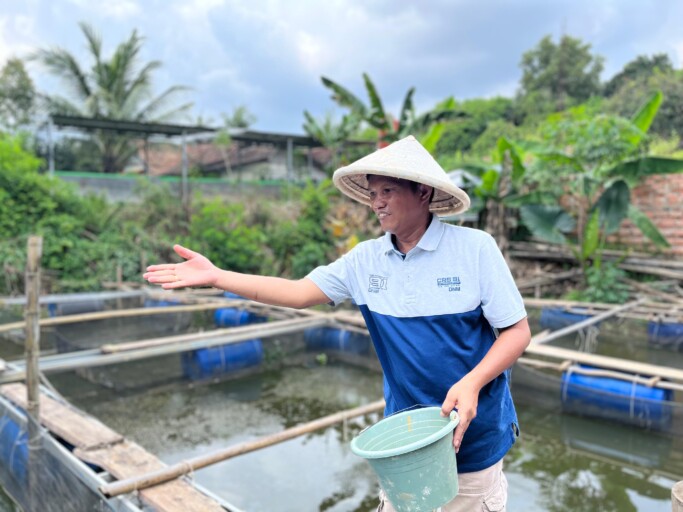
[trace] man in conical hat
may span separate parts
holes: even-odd
[[[518,422],[509,389],[509,369],[531,341],[523,301],[495,241],[486,232],[442,223],[438,217],[463,212],[469,207],[469,196],[449,180],[444,170],[411,135],[334,172],[333,181],[344,194],[373,208],[386,235],[361,243],[333,263],[314,269],[307,277],[295,281],[274,277],[247,275],[216,268],[206,257],[180,246],[173,247],[186,262],[151,266],[143,277],[168,289],[192,286],[214,286],[263,303],[301,308],[353,299],[362,312],[384,372],[385,416],[418,405],[440,405],[445,416],[456,407],[460,420],[452,439],[457,456],[459,495],[441,509],[445,512],[464,511],[505,510],[507,486],[501,462],[519,434]],[[381,492],[380,511],[394,510]]]

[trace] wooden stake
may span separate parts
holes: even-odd
[[[38,366],[40,329],[39,324],[40,311],[39,307],[40,285],[40,262],[42,254],[42,236],[30,236],[27,245],[27,262],[25,282],[27,308],[25,312],[26,326],[26,341],[25,345],[26,367],[28,430],[29,441],[28,446],[28,500],[30,510],[38,510],[38,497],[39,481],[37,472],[39,461],[39,452],[41,448],[40,435],[40,394],[39,381],[40,375]]]
[[[27,306],[25,314],[26,326],[26,337],[25,348],[27,379],[27,412],[39,423],[39,371],[38,367],[40,330],[39,328],[40,312],[38,301],[40,294],[40,261],[42,254],[42,237],[36,236],[29,236],[27,249],[28,253],[25,285],[27,298]]]
[[[383,399],[366,405],[342,411],[252,441],[241,443],[235,446],[226,448],[215,453],[192,458],[165,468],[142,475],[108,484],[102,485],[99,490],[107,497],[112,497],[160,484],[210,465],[247,453],[261,449],[335,424],[355,417],[381,411],[386,407]]]

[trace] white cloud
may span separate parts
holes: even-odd
[[[299,31],[296,36],[296,45],[298,61],[304,69],[314,76],[318,76],[321,68],[325,61],[329,58],[329,54],[326,50],[324,42],[320,38],[305,31]]]
[[[37,44],[34,28],[34,20],[28,17],[19,15],[13,16],[0,16],[0,66],[4,65],[7,60],[14,57],[23,57],[34,50]]]
[[[676,57],[677,61],[673,64],[679,68],[683,68],[683,39],[673,44],[676,53]]]
[[[107,17],[112,17],[119,20],[129,19],[140,14],[142,11],[140,5],[133,0],[117,0],[115,1],[105,1],[100,4],[100,8],[103,15]]]

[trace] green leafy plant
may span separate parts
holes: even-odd
[[[385,111],[381,98],[374,84],[367,73],[363,73],[363,79],[369,102],[367,105],[347,89],[326,77],[321,78],[323,85],[333,92],[332,99],[336,101],[340,106],[348,108],[352,114],[377,130],[381,143],[393,142],[410,134],[421,134],[426,132],[434,125],[450,119],[464,117],[463,113],[455,108],[456,104],[454,98],[448,98],[440,103],[433,109],[419,115],[415,114],[413,99],[415,88],[410,88],[405,95],[398,118],[394,118]],[[428,144],[436,143],[431,141],[436,138],[436,133],[429,136]],[[440,131],[443,127],[436,130]]]
[[[656,115],[662,100],[662,93],[655,93],[630,120],[611,116],[587,116],[580,107],[566,114],[552,116],[542,128],[540,141],[526,144],[527,149],[534,157],[534,161],[527,169],[527,176],[542,201],[521,206],[521,218],[534,235],[551,242],[569,244],[568,234],[576,231],[578,242],[573,250],[583,269],[585,277],[601,268],[601,256],[609,236],[617,231],[624,220],[628,218],[659,248],[668,247],[668,242],[646,215],[630,202],[630,189],[650,174],[683,173],[683,160],[651,156],[647,154],[646,134]]]
[[[245,273],[259,273],[264,265],[264,254],[262,249],[265,241],[263,230],[256,226],[248,226],[245,222],[245,207],[240,203],[234,203],[226,204],[221,198],[215,198],[205,202],[193,215],[189,228],[189,234],[184,241],[186,245],[203,254],[219,267]]]

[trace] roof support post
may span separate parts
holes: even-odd
[[[186,144],[186,133],[184,130],[181,137],[182,154],[182,158],[181,171],[182,175],[181,182],[181,198],[183,207],[189,215],[188,183],[188,161]]]
[[[293,178],[293,140],[289,137],[287,140],[287,179],[291,182]]]
[[[48,117],[47,127],[48,149],[48,167],[49,175],[53,177],[55,169],[54,158],[54,151],[53,128],[53,123],[52,116]]]

